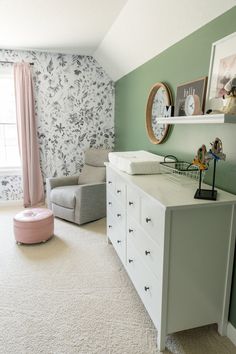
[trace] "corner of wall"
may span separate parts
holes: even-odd
[[[227,332],[227,336],[236,347],[236,328],[229,322],[228,321]]]

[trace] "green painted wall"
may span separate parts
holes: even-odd
[[[173,154],[180,158],[191,161],[199,146],[203,143],[207,146],[217,136],[221,138],[223,142],[224,151],[227,155],[227,161],[218,163],[217,168],[216,183],[218,187],[236,194],[236,124],[220,125],[221,124],[209,125],[177,125],[172,127],[168,140],[164,143],[159,145],[153,145],[149,140],[146,133],[145,122],[145,112],[147,99],[149,91],[152,85],[160,81],[167,83],[171,89],[174,97],[177,85],[208,75],[211,49],[212,43],[231,33],[236,31],[236,6],[230,10],[176,44],[172,46],[162,53],[116,82],[115,127],[115,136],[116,134],[115,147],[116,151],[139,150],[146,150],[160,155]],[[236,261],[231,298],[230,314],[229,319],[236,328]],[[206,182],[211,180],[211,170],[209,170]]]

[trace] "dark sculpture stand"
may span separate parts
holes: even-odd
[[[214,159],[213,175],[212,188],[211,190],[201,188],[202,178],[202,170],[200,170],[199,187],[196,192],[194,196],[195,199],[213,200],[215,200],[217,199],[217,190],[213,189],[215,188],[215,181],[216,163],[216,159]]]

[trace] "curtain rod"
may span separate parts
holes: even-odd
[[[0,63],[6,63],[10,64],[14,64],[17,62],[5,61],[1,61],[0,59]],[[33,65],[35,64],[31,62],[28,64]]]

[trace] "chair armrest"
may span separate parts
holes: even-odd
[[[60,186],[73,185],[77,185],[79,176],[78,175],[76,176],[72,176],[56,177],[52,177],[46,178],[46,189],[47,201],[47,205],[51,210],[50,194],[52,189]]]
[[[56,187],[70,185],[74,185],[78,184],[78,180],[79,176],[65,176],[61,177],[51,177],[46,179],[46,182],[50,187],[52,189]]]
[[[96,220],[100,218],[105,217],[106,213],[106,182],[101,182],[103,183],[99,183],[80,185],[79,190],[75,192],[76,197],[75,220],[78,224],[82,224],[91,221]]]

